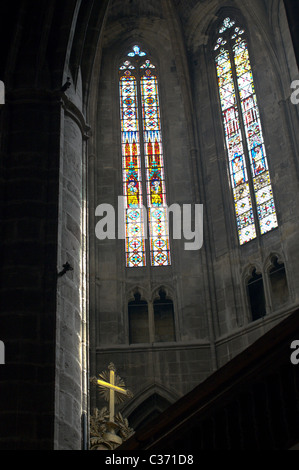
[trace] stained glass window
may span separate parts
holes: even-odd
[[[126,247],[126,263],[128,267],[132,267],[145,266],[146,262],[145,257],[145,241],[144,232],[142,186],[140,148],[138,117],[137,84],[135,77],[131,73],[131,65],[126,61],[124,74],[120,78],[120,95],[122,150],[123,190],[125,198]]]
[[[278,226],[275,206],[263,135],[249,55],[247,42],[244,36],[245,31],[232,20],[226,17],[218,32],[220,36],[217,38],[214,50],[223,120],[224,126],[231,184],[234,199],[236,220],[240,244],[242,245],[256,238],[258,233],[262,235],[270,231]]]
[[[149,246],[151,265],[155,267],[171,265],[170,255],[165,177],[158,83],[155,67],[149,59],[139,59],[147,55],[138,46],[134,46],[133,51],[127,55],[132,59],[124,62],[120,69],[120,98],[124,194],[126,202],[125,212],[126,230],[126,267],[142,267],[146,265],[145,236],[147,232],[146,219],[148,220]],[[147,217],[144,217],[143,207],[147,208]],[[146,195],[143,199],[143,188]],[[146,175],[143,182],[142,174]]]

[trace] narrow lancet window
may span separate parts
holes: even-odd
[[[242,245],[256,238],[258,234],[262,235],[272,230],[278,226],[276,213],[260,116],[255,89],[247,42],[245,38],[245,31],[233,20],[226,18],[218,32],[218,36],[214,50],[220,96],[228,157],[229,169],[234,200],[236,220],[240,245]]]
[[[288,285],[287,280],[286,271],[284,263],[280,263],[275,255],[272,260],[272,265],[269,271],[269,275],[271,288],[271,293],[273,305],[272,305],[274,310],[281,306],[283,304],[288,301],[289,295]]]
[[[165,293],[162,289],[159,293],[160,298],[154,301],[154,314],[155,336],[155,342],[171,342],[175,341],[175,333],[174,310],[173,301],[167,298]]]
[[[143,118],[144,144],[147,193],[147,201],[149,213],[149,226],[151,262],[152,266],[164,266],[170,264],[170,256],[169,245],[166,195],[164,171],[163,152],[160,113],[158,81],[153,72],[154,67],[148,59],[142,67],[144,73],[141,78],[141,86]]]
[[[141,300],[141,296],[138,292],[134,296],[136,300],[129,302],[128,306],[129,324],[129,338],[130,344],[149,343],[150,336],[149,335],[149,328],[148,305],[145,300]]]
[[[262,275],[257,273],[255,268],[252,270],[252,276],[249,280],[247,285],[250,307],[251,311],[252,321],[255,321],[262,318],[266,315],[266,307],[263,278]]]

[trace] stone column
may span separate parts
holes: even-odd
[[[59,190],[58,256],[57,261],[58,271],[68,262],[72,269],[58,279],[57,294],[56,357],[55,408],[55,449],[60,450],[78,450],[83,446],[82,438],[83,433],[82,421],[86,423],[83,417],[87,415],[87,348],[88,340],[86,304],[87,300],[86,267],[87,236],[86,229],[86,207],[87,203],[86,184],[86,143],[88,127],[80,110],[67,98],[63,96],[61,112],[61,150]]]

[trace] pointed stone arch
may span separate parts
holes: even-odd
[[[149,301],[151,297],[149,291],[148,293],[148,289],[140,284],[136,284],[135,286],[130,288],[127,293],[126,298],[126,303],[131,302],[129,301],[134,301],[136,294],[139,294],[143,300]]]
[[[135,431],[142,427],[165,410],[180,398],[175,392],[158,383],[156,383],[147,387],[141,391],[134,398],[122,411],[123,415],[127,417],[130,425]]]

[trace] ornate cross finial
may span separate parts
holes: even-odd
[[[109,402],[110,422],[114,422],[115,412],[115,405],[123,402],[127,398],[132,398],[133,396],[132,392],[124,388],[125,384],[123,380],[116,373],[116,369],[113,363],[110,363],[108,367],[109,371],[102,372],[99,376],[99,380],[95,378],[91,380],[94,384],[98,385],[100,390],[101,394],[105,400]]]

